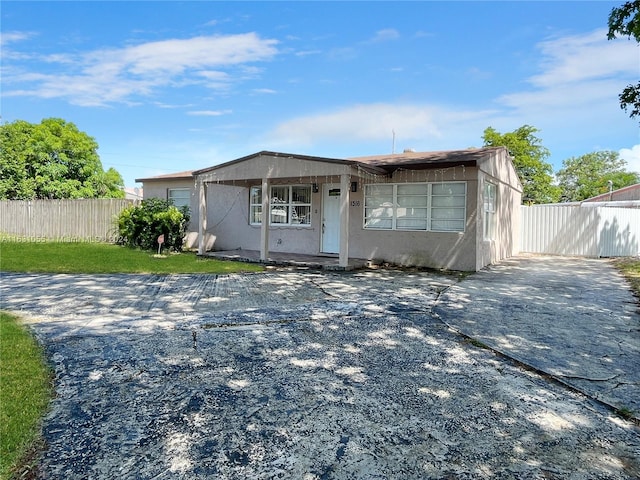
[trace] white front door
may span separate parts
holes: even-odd
[[[322,245],[321,250],[325,253],[339,253],[340,243],[340,184],[323,184],[323,191],[322,214]]]

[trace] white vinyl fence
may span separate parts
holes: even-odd
[[[602,206],[595,207],[576,205],[537,205],[535,206],[522,206],[520,245],[520,252],[596,257],[640,256],[640,209]]]
[[[0,232],[2,236],[25,240],[89,241],[112,242],[117,239],[117,231],[115,221],[120,212],[125,208],[135,203],[133,200],[117,199],[67,199],[63,200],[7,200],[0,201]]]

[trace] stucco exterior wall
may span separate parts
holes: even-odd
[[[194,234],[198,229],[198,202],[193,179],[170,179],[172,180],[152,181],[145,181],[143,191],[143,200],[151,198],[159,198],[165,200],[169,199],[169,189],[189,189],[191,198],[190,207],[190,212],[191,216],[188,231],[192,233],[187,236],[187,247],[192,248]]]
[[[477,192],[476,169],[456,167],[439,171],[401,171],[389,179],[370,176],[359,179],[357,192],[349,192],[349,256],[387,262],[394,264],[458,270],[476,270],[475,242],[476,236],[476,203]],[[364,229],[364,184],[373,182],[408,183],[427,181],[467,181],[466,232],[443,232],[372,230]],[[239,249],[260,250],[260,226],[249,225],[249,187],[258,183],[249,182],[241,186],[237,186],[215,183],[207,185],[207,232],[213,239],[212,250],[228,250]],[[318,193],[312,193],[312,220],[310,226],[271,226],[269,230],[269,251],[318,255],[321,251],[322,211],[322,182],[318,184]],[[275,180],[271,185],[309,182],[314,179]],[[339,183],[339,176],[327,176],[321,179],[329,183]]]
[[[478,169],[477,211],[477,254],[476,271],[487,265],[495,263],[515,255],[519,252],[520,219],[521,210],[520,206],[521,202],[522,186],[513,166],[504,151],[481,163]],[[495,233],[493,239],[484,239],[484,214],[483,206],[484,185],[487,181],[497,186]]]
[[[480,269],[489,264],[497,263],[518,253],[520,216],[520,192],[492,177],[480,174],[480,179],[478,193],[478,207],[477,252],[478,252],[476,269]],[[497,190],[496,195],[495,232],[493,239],[484,238],[484,221],[483,198],[485,181],[496,185]]]
[[[254,182],[241,186],[218,184],[208,184],[207,189],[207,234],[211,235],[210,250],[233,250],[237,249],[260,250],[260,226],[249,224],[250,192],[250,186],[259,184]],[[310,254],[315,254],[319,253],[320,229],[320,215],[321,193],[312,193],[312,213],[310,226],[270,226],[269,245],[270,251]],[[289,184],[282,182],[275,182],[271,185]]]
[[[350,232],[349,253],[350,257],[384,261],[396,265],[469,271],[476,270],[476,223],[477,171],[475,167],[454,167],[440,170],[398,171],[389,179],[387,183],[398,183],[466,181],[467,185],[465,232],[442,232],[420,231],[380,230],[364,229],[364,198],[363,187],[351,197],[352,202],[360,203],[359,207],[350,207]]]
[[[387,179],[370,176],[359,179],[357,192],[349,192],[349,256],[353,258],[364,258],[399,265],[472,271],[487,265],[477,258],[476,249],[478,234],[478,170],[474,167],[457,167],[436,171],[401,171]],[[466,181],[467,188],[466,207],[466,223],[464,232],[449,232],[374,230],[364,228],[364,185],[372,182],[393,183],[414,183],[424,181]],[[249,188],[257,182],[247,182],[241,186],[218,183],[207,184],[207,233],[212,241],[208,246],[211,250],[260,249],[260,226],[249,225]],[[322,183],[318,183],[319,192],[312,194],[312,220],[310,226],[271,226],[269,230],[269,250],[275,252],[286,252],[316,255],[321,253],[322,211]],[[290,179],[281,179],[270,184],[310,183],[311,179]],[[339,176],[327,176],[321,179],[329,183],[339,183]]]
[[[357,191],[349,191],[348,257],[384,261],[392,264],[469,271],[474,271],[518,253],[520,222],[521,185],[505,148],[480,161],[477,166],[452,166],[424,169],[398,168],[391,176],[336,161],[313,160],[283,155],[260,154],[235,161],[198,173],[198,181],[204,181],[206,186],[206,224],[204,250],[232,250],[236,249],[261,250],[261,226],[249,223],[250,199],[250,186],[260,186],[263,179],[267,179],[270,185],[316,184],[319,190],[311,196],[311,225],[269,226],[268,251],[317,255],[322,251],[322,216],[323,184],[340,184],[342,175],[350,175],[350,181],[357,181]],[[452,182],[466,182],[466,215],[464,232],[450,232],[378,230],[364,228],[364,192],[366,183],[387,183]],[[164,179],[157,181],[144,181],[144,198],[154,197],[167,198],[169,188],[191,188],[191,218],[187,247],[197,246],[199,212],[198,193],[193,179]],[[483,239],[483,185],[487,180],[497,186],[496,232],[492,240]],[[346,248],[341,247],[341,262]]]

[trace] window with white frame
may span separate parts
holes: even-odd
[[[312,190],[311,185],[275,185],[270,187],[269,203],[270,205],[269,217],[271,225],[301,225],[303,226],[311,224],[311,194]],[[250,224],[261,224],[262,218],[262,188],[258,186],[250,187]]]
[[[364,211],[365,219],[365,228],[376,229],[392,229],[394,217],[394,185],[388,184],[374,185],[365,185],[365,207]]]
[[[396,230],[415,230],[451,232],[464,232],[466,215],[466,182],[441,182],[439,183],[379,184],[365,185],[364,228],[369,229]]]
[[[179,208],[185,206],[190,210],[191,204],[191,192],[189,188],[177,188],[175,189],[168,189],[168,200],[172,201],[173,205]]]
[[[484,238],[491,241],[495,236],[496,212],[496,194],[497,190],[496,185],[488,182],[484,183],[483,200],[483,210],[484,214],[483,233]]]
[[[431,184],[431,213],[430,230],[435,231],[452,231],[463,232],[465,228],[466,208],[466,183],[456,182],[448,183],[435,183]]]

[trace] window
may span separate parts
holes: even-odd
[[[396,229],[411,230],[427,230],[428,214],[428,184],[407,184],[407,185],[397,185],[397,208],[396,212],[397,216],[396,225]]]
[[[260,224],[262,216],[262,202],[261,187],[250,187],[250,213],[249,218],[251,224]]]
[[[190,189],[186,188],[180,188],[176,189],[168,189],[168,199],[172,201],[174,206],[179,208],[185,206],[190,210],[191,204],[191,193]]]
[[[488,182],[484,184],[483,201],[484,220],[483,227],[483,237],[488,240],[494,239],[495,235],[496,211],[496,185]]]
[[[435,231],[464,231],[466,212],[466,183],[433,183],[432,188],[431,223],[430,230]]]
[[[311,225],[311,185],[293,185],[291,186],[272,186],[270,189],[270,225]],[[262,214],[262,191],[261,187],[255,186],[250,188],[250,224],[261,224]]]
[[[466,183],[462,182],[441,183],[389,184],[365,185],[365,198],[364,227],[368,229],[446,231],[464,231],[466,214]]]
[[[367,185],[365,192],[365,227],[373,229],[389,229],[393,228],[393,185]]]

